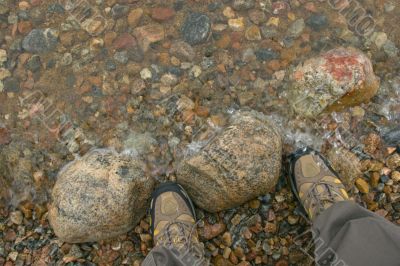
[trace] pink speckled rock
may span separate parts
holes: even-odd
[[[312,58],[302,63],[295,68],[290,77],[291,83],[288,94],[288,100],[293,109],[299,114],[306,117],[315,117],[322,113],[339,110],[345,107],[358,105],[369,101],[376,93],[379,88],[379,78],[375,76],[370,59],[363,52],[351,47],[347,48],[341,47],[329,51],[317,57]]]

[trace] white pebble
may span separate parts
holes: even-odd
[[[200,76],[202,72],[201,67],[197,65],[194,65],[191,70],[191,75],[196,78]]]
[[[141,70],[140,73],[141,78],[145,80],[153,78],[152,77],[152,72],[147,68],[145,68]]]

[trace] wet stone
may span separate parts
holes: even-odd
[[[55,4],[50,4],[47,9],[48,12],[51,13],[64,14],[65,10],[63,6],[62,5],[58,3],[53,3]]]
[[[145,214],[149,198],[155,182],[144,173],[144,163],[128,155],[122,155],[108,149],[92,150],[81,158],[69,164],[59,172],[57,180],[52,192],[52,201],[49,211],[49,221],[55,233],[61,240],[71,243],[90,242],[110,238],[126,232],[133,228]]]
[[[249,17],[251,21],[255,24],[259,25],[265,22],[266,21],[266,17],[265,13],[261,10],[257,9],[254,9],[249,11]]]
[[[11,142],[11,138],[10,131],[6,128],[0,125],[0,145],[7,144]]]
[[[183,25],[181,30],[183,39],[188,43],[194,45],[202,43],[206,41],[209,36],[211,32],[211,22],[210,18],[206,15],[202,13],[190,13],[187,17]]]
[[[266,61],[275,59],[279,58],[279,54],[271,49],[266,49],[262,48],[264,49],[260,49],[256,51],[255,50],[255,54],[258,60],[261,61]]]
[[[308,26],[315,31],[320,31],[324,29],[328,26],[328,20],[326,16],[322,14],[312,14],[306,21],[306,25]]]
[[[112,7],[111,12],[111,14],[114,19],[117,19],[122,17],[126,15],[129,11],[129,6],[125,5],[116,4]]]
[[[175,10],[171,8],[163,7],[156,7],[151,10],[151,16],[153,20],[160,21],[160,22],[168,20],[174,17],[175,15]]]
[[[115,61],[116,61],[122,64],[126,64],[128,61],[129,60],[127,51],[119,51],[121,52],[116,52],[114,55],[114,57]]]
[[[383,48],[386,54],[391,57],[394,57],[398,56],[399,52],[399,48],[397,47],[396,47],[395,43],[390,40],[387,40],[383,46]]]
[[[8,77],[3,80],[4,88],[5,91],[8,92],[19,92],[20,88],[20,84],[19,80],[15,77]]]
[[[144,26],[136,28],[135,27],[134,34],[142,50],[145,52],[149,49],[150,44],[158,42],[165,39],[165,31],[163,26],[159,24],[149,24]]]
[[[225,131],[215,137],[200,151],[184,160],[177,170],[177,182],[184,186],[196,204],[200,207],[210,212],[214,212],[234,207],[271,191],[275,186],[279,176],[281,160],[281,141],[280,136],[272,121],[259,113],[253,111],[249,112],[239,112],[231,118],[231,126]],[[209,196],[204,197],[205,193]]]
[[[133,36],[128,33],[123,33],[125,34],[122,34],[115,39],[113,43],[114,48],[118,50],[121,49],[127,49],[136,46],[136,40]]]
[[[246,10],[253,8],[255,4],[255,1],[253,0],[234,0],[232,4],[232,5],[234,9],[239,11]]]
[[[173,55],[182,60],[187,61],[192,61],[196,55],[194,50],[191,45],[183,41],[177,41],[173,43],[172,44],[170,50],[171,55]]]
[[[287,33],[288,36],[291,37],[296,38],[300,36],[304,29],[305,25],[304,19],[299,19],[295,21],[289,26]]]
[[[396,144],[400,143],[400,126],[389,131],[383,135],[383,139],[386,144],[389,145],[398,145]]]
[[[58,32],[52,29],[46,28],[48,29],[34,29],[23,39],[22,44],[23,49],[29,52],[36,53],[43,53],[48,52],[54,50],[58,42]]]
[[[290,82],[288,99],[291,106],[297,113],[307,117],[315,117],[324,112],[341,110],[345,107],[355,106],[368,101],[375,95],[379,88],[380,83],[379,78],[375,76],[370,59],[360,51],[351,47],[346,48],[340,47],[321,54],[320,56],[309,59],[297,66],[290,75]]]
[[[33,55],[27,62],[25,66],[27,69],[33,72],[34,72],[38,71],[41,67],[41,63],[40,56],[36,55]]]
[[[261,29],[261,33],[263,37],[267,39],[270,38],[276,37],[278,34],[278,32],[276,28],[277,27],[264,25],[259,29]]]
[[[107,71],[115,71],[117,68],[117,66],[114,60],[110,59],[107,59],[105,63],[105,67]]]
[[[128,15],[128,22],[129,26],[134,27],[136,27],[139,23],[143,15],[143,10],[142,8],[138,8],[130,11]]]
[[[246,39],[250,41],[256,41],[261,40],[261,34],[260,30],[257,26],[253,25],[246,30],[245,35]]]

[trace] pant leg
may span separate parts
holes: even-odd
[[[335,204],[317,217],[312,229],[314,237],[316,262],[320,265],[353,266],[376,266],[380,265],[391,266],[400,266],[400,227],[393,224],[382,217],[366,209],[351,201],[343,201]]]
[[[141,266],[200,266],[209,265],[208,261],[204,258],[200,258],[193,255],[198,251],[192,250],[179,251],[173,248],[166,247],[162,246],[157,246],[149,253],[143,262]]]

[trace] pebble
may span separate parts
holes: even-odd
[[[201,75],[202,71],[201,67],[197,65],[194,65],[191,69],[190,73],[194,78],[198,78]]]
[[[288,222],[290,225],[294,225],[298,223],[299,219],[299,216],[289,215],[288,218]]]
[[[255,4],[255,1],[253,0],[234,0],[232,4],[234,9],[238,11],[247,10],[253,8]]]
[[[305,24],[304,19],[301,18],[293,22],[289,27],[287,33],[288,36],[295,38],[299,37],[303,31],[305,27]]]
[[[199,231],[200,236],[205,239],[208,240],[212,239],[224,232],[226,228],[225,224],[221,223],[217,223],[212,225],[208,224],[205,225],[204,228],[200,228]]]
[[[206,15],[202,13],[190,13],[187,17],[182,27],[181,31],[183,39],[188,43],[192,45],[196,45],[205,42],[208,38],[211,32],[211,22],[210,18]]]
[[[115,61],[116,61],[122,64],[126,64],[128,61],[129,60],[127,51],[119,51],[121,52],[116,52],[114,55],[114,57]]]
[[[363,142],[365,144],[364,151],[365,152],[371,154],[375,153],[381,142],[380,136],[378,134],[374,133],[371,133],[367,135]]]
[[[139,23],[142,17],[144,12],[142,8],[138,8],[131,10],[128,15],[128,18],[127,18],[129,26],[134,27],[138,26]]]
[[[400,182],[400,172],[398,171],[394,171],[391,173],[391,177],[394,182]]]
[[[159,24],[150,24],[140,27],[134,29],[134,35],[143,51],[146,52],[151,44],[154,43],[164,40],[165,36],[165,31],[163,26]]]
[[[394,154],[389,156],[386,160],[386,165],[392,170],[396,170],[396,168],[400,167],[400,155],[397,153]]]
[[[41,63],[40,56],[36,55],[33,55],[27,62],[25,66],[28,69],[33,72],[34,72],[38,71],[41,67]]]
[[[11,76],[11,72],[7,69],[3,68],[0,68],[0,81],[5,79],[6,78]]]
[[[258,60],[261,61],[266,61],[279,58],[279,54],[271,49],[265,49],[263,48],[256,51],[255,50],[255,54]]]
[[[357,178],[359,179],[356,179],[355,183],[357,187],[360,192],[365,194],[369,192],[369,186],[367,182],[363,179],[361,178]]]
[[[116,50],[125,49],[131,48],[137,45],[136,39],[131,35],[128,33],[124,33],[120,35],[113,41],[113,45]]]
[[[278,27],[280,22],[280,21],[279,17],[270,17],[266,24],[268,26],[273,26]]]
[[[175,10],[171,8],[165,7],[156,7],[151,10],[151,18],[155,20],[161,22],[171,19],[175,16]]]
[[[385,44],[388,39],[387,34],[384,32],[374,32],[371,38],[374,42],[378,49],[381,49],[384,44]]]
[[[177,42],[173,42],[170,49],[170,54],[175,56],[180,59],[186,61],[192,61],[196,55],[194,50],[191,45],[183,41],[175,41]]]
[[[306,21],[306,25],[310,27],[312,29],[316,31],[320,31],[324,29],[328,26],[328,20],[326,16],[322,14],[312,14]]]
[[[22,224],[23,220],[23,216],[21,211],[15,211],[10,213],[10,220],[13,224],[20,225]]]
[[[33,29],[23,40],[22,45],[23,49],[29,52],[34,53],[43,53],[48,52],[54,50],[58,42],[58,33],[57,31],[53,29],[48,28],[46,29]]]
[[[147,80],[152,78],[152,72],[149,70],[151,69],[145,68],[140,71],[140,75],[143,80]]]
[[[70,65],[73,61],[73,58],[71,53],[64,53],[63,57],[61,59],[60,63],[62,66],[66,66]]]
[[[248,27],[245,33],[245,36],[247,40],[252,41],[256,41],[261,40],[261,33],[259,28],[255,25]]]
[[[174,86],[178,83],[178,79],[175,75],[168,73],[162,76],[160,80],[163,85],[168,86]]]
[[[261,33],[263,37],[264,38],[266,39],[276,37],[278,34],[278,32],[275,26],[271,26],[263,25],[261,28]]]
[[[19,92],[20,88],[20,84],[19,80],[15,77],[7,77],[9,78],[5,78],[3,83],[4,85],[4,90],[7,92],[15,92],[13,93]]]
[[[385,2],[384,5],[385,12],[390,13],[388,12],[392,12],[396,7],[394,3],[390,2]]]
[[[222,235],[222,239],[223,243],[226,247],[230,247],[232,244],[232,236],[230,232],[226,232]]]
[[[243,31],[245,26],[244,18],[242,17],[235,19],[229,19],[228,22],[229,27],[234,31]]]
[[[249,11],[249,17],[252,22],[257,25],[259,25],[265,22],[266,22],[266,18],[267,18],[265,14],[262,10],[257,9],[253,9]]]
[[[127,14],[128,14],[129,10],[129,6],[125,5],[116,4],[112,7],[111,12],[111,14],[114,19],[116,19],[121,18]]]
[[[10,133],[8,129],[0,125],[0,145],[9,144],[11,141],[11,137]]]
[[[0,49],[0,65],[1,65],[5,62],[7,61],[7,51],[3,49]]]
[[[383,46],[384,52],[390,57],[397,57],[399,53],[399,49],[396,47],[395,43],[390,40],[387,40]]]
[[[231,7],[227,6],[223,11],[223,15],[228,18],[234,18],[236,15],[234,11]]]
[[[284,1],[275,1],[277,2],[273,2],[271,7],[272,11],[272,13],[276,15],[285,14],[290,8],[288,3]]]

